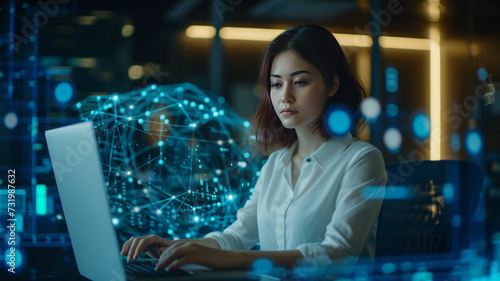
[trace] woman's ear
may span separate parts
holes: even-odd
[[[329,89],[328,92],[328,97],[331,97],[335,95],[339,88],[340,80],[338,75],[335,75],[333,79]]]

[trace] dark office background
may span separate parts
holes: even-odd
[[[73,257],[44,137],[45,130],[81,121],[73,105],[89,96],[129,92],[152,84],[165,85],[188,82],[222,97],[244,118],[250,120],[258,102],[256,83],[259,59],[269,41],[188,37],[186,31],[189,26],[202,26],[283,29],[296,25],[309,23],[322,25],[334,33],[372,37],[370,47],[346,43],[343,48],[355,72],[360,76],[370,95],[380,101],[381,115],[366,128],[361,138],[377,146],[383,153],[386,163],[403,161],[451,159],[474,161],[483,169],[484,242],[476,251],[491,252],[491,236],[500,230],[500,100],[496,88],[500,88],[500,31],[498,21],[500,14],[500,2],[496,0],[223,0],[108,1],[46,0],[35,1],[2,0],[0,6],[0,149],[1,161],[0,220],[0,249],[2,253],[7,249],[8,232],[4,226],[7,218],[7,170],[16,169],[16,211],[20,222],[17,233],[26,265],[18,267],[37,275],[33,268],[47,256],[41,253],[53,252],[53,262],[71,263]],[[414,117],[419,114],[432,119],[430,88],[435,81],[439,82],[436,93],[440,102],[440,136],[436,136],[414,127]],[[430,47],[420,47],[413,41],[404,41],[398,48],[390,38],[424,39],[438,43],[438,65],[433,65]],[[387,128],[397,128],[403,141],[394,150],[384,139]],[[65,81],[73,88],[71,96],[55,96],[56,86]],[[431,153],[431,141],[438,142],[440,153]],[[439,71],[432,77],[433,66]],[[33,21],[38,16],[38,27]]]

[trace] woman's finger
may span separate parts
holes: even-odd
[[[133,236],[130,238],[123,244],[121,253],[119,253],[123,256],[127,255],[130,247],[131,241],[131,240],[136,237]]]

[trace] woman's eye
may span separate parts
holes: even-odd
[[[296,85],[300,86],[305,85],[308,83],[305,81],[296,81],[295,84]]]
[[[274,88],[279,88],[281,85],[282,84],[276,83],[271,83],[271,87]]]

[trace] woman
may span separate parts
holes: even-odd
[[[222,232],[209,233],[204,239],[171,241],[155,235],[131,238],[124,243],[121,254],[128,256],[128,261],[138,258],[142,252],[159,259],[157,270],[165,269],[172,271],[186,264],[194,263],[218,269],[251,268],[254,261],[261,258],[270,259],[275,266],[293,267],[299,261],[305,258],[326,259],[341,259],[352,256],[374,256],[376,224],[382,201],[368,198],[366,190],[371,190],[375,198],[381,198],[387,177],[381,153],[373,146],[353,138],[350,132],[341,137],[331,137],[326,126],[322,123],[326,110],[333,105],[342,105],[356,114],[365,95],[361,86],[350,72],[346,58],[334,36],[324,28],[312,25],[293,27],[281,34],[269,44],[263,58],[259,75],[259,81],[262,88],[262,98],[254,118],[254,128],[258,143],[263,151],[272,152],[263,168],[251,198],[237,214],[237,220]],[[249,251],[258,241],[261,251]],[[381,187],[368,189],[364,187]]]

